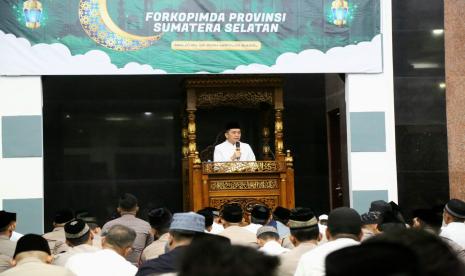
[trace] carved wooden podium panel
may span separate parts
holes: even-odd
[[[287,165],[285,161],[256,161],[252,162],[203,162],[201,166],[194,169],[193,209],[196,210],[209,206],[219,208],[226,202],[237,202],[245,207],[249,204],[263,203],[272,208],[279,206],[293,208],[294,202],[293,168]]]
[[[274,77],[234,78],[208,78],[197,78],[186,81],[187,96],[186,111],[186,126],[182,131],[183,145],[183,181],[184,209],[196,211],[209,206],[219,208],[226,202],[238,202],[247,210],[249,206],[262,202],[271,208],[278,206],[289,208],[294,208],[294,180],[293,161],[290,151],[284,152],[282,111],[283,111],[282,79]],[[274,132],[274,138],[275,160],[270,161],[236,162],[201,162],[196,144],[196,132],[195,111],[199,108],[215,106],[229,106],[237,104],[238,108],[259,106],[262,102],[272,105],[275,113]],[[265,159],[269,159],[271,149],[268,144],[269,126],[263,126],[264,142],[262,149]]]

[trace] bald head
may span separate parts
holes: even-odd
[[[136,237],[136,232],[132,229],[122,225],[115,225],[109,229],[105,236],[105,243],[109,245],[114,248],[120,249],[124,249],[129,248],[131,247]]]

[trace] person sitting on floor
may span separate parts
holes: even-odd
[[[168,231],[172,220],[172,213],[166,208],[158,208],[150,211],[148,215],[150,224],[152,229],[152,233],[154,237],[155,241],[145,248],[141,256],[141,263],[142,263],[148,260],[156,258],[166,252],[167,245],[169,241],[169,235]]]
[[[101,249],[93,246],[93,235],[91,231],[89,226],[81,219],[76,219],[65,224],[64,229],[65,229],[66,243],[70,248],[67,252],[61,253],[55,256],[53,264],[57,265],[64,266],[70,257],[79,253],[95,252]]]
[[[269,255],[276,256],[284,254],[290,251],[291,249],[283,248],[280,243],[279,234],[276,228],[271,226],[261,226],[257,231],[257,242],[260,247],[259,250]]]
[[[243,212],[242,208],[239,204],[235,203],[228,203],[224,205],[220,214],[221,220],[225,229],[223,232],[219,233],[219,235],[226,237],[230,239],[232,244],[244,245],[251,246],[256,248],[258,247],[257,243],[256,235],[240,226],[243,219]]]
[[[325,275],[325,259],[327,255],[333,252],[346,247],[360,244],[360,240],[362,236],[361,226],[362,226],[360,215],[353,209],[346,207],[341,207],[333,210],[329,215],[326,235],[329,241],[304,254],[299,261],[296,271],[295,276],[321,276]]]
[[[198,214],[191,212],[187,213],[174,213],[172,221],[169,230],[169,240],[168,244],[169,250],[167,253],[161,255],[157,258],[149,260],[141,265],[136,275],[139,276],[144,276],[156,274],[172,273],[177,271],[177,265],[180,261],[180,258],[194,238],[203,235],[209,235],[204,233],[205,221],[204,217]]]
[[[258,229],[263,226],[267,224],[270,221],[271,217],[271,213],[269,208],[264,205],[255,205],[252,210],[250,216],[250,224],[244,227],[246,229],[250,231],[254,234],[256,234]]]
[[[13,257],[16,246],[16,242],[10,240],[11,237],[16,227],[16,213],[12,213],[1,210],[0,213],[0,272],[4,271],[12,266],[11,265],[10,261]]]
[[[81,253],[71,256],[68,260],[65,266],[75,273],[78,276],[101,275],[124,276],[134,276],[137,271],[137,267],[136,267],[124,258],[131,252],[136,235],[135,231],[128,227],[121,225],[113,225],[107,232],[102,239],[102,250],[90,253]]]
[[[23,276],[27,275],[42,276],[75,276],[75,274],[63,267],[52,265],[51,263],[53,259],[48,242],[42,237],[35,234],[27,234],[19,239],[14,254],[12,264],[14,267],[7,270],[0,274],[2,276]]]
[[[289,252],[280,256],[281,262],[279,269],[279,276],[292,276],[295,272],[299,261],[302,255],[317,247],[318,242],[321,238],[318,222],[314,214],[310,208],[296,208],[291,210],[290,218],[288,222],[291,231],[290,240],[295,247]]]

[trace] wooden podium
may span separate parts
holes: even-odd
[[[186,81],[187,98],[186,107],[186,125],[182,132],[183,144],[183,187],[184,207],[185,211],[195,211],[209,206],[219,208],[226,202],[236,202],[241,204],[245,210],[250,210],[253,205],[260,203],[265,204],[271,208],[278,206],[293,208],[295,203],[294,198],[294,180],[293,159],[289,150],[284,153],[282,110],[283,111],[282,79],[274,77],[234,78],[204,78],[191,79]],[[262,150],[265,161],[241,162],[202,162],[197,151],[195,113],[197,109],[207,105],[222,106],[230,106],[235,100],[239,108],[245,105],[251,107],[266,103],[274,108],[274,140],[275,158],[271,161],[270,147],[268,143],[270,129],[265,125],[262,130],[264,138]]]

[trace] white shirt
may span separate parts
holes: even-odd
[[[326,256],[333,252],[343,248],[360,244],[359,242],[349,238],[338,238],[340,239],[333,240],[323,244],[311,250],[303,255],[299,261],[296,271],[294,276],[325,276],[325,260]]]
[[[17,241],[24,235],[22,234],[14,231],[13,230],[12,235],[10,238],[11,241]]]
[[[65,266],[67,268],[79,276],[107,275],[118,276],[134,276],[137,272],[137,268],[120,255],[114,251],[109,249],[105,249],[92,253],[81,253],[70,257]]]
[[[251,223],[248,225],[243,227],[243,228],[248,230],[253,233],[256,234],[259,228],[263,226],[264,225],[259,224]]]
[[[101,250],[101,248],[95,247],[91,245],[86,244],[82,244],[77,246],[72,247],[67,251],[63,253],[56,255],[53,261],[53,265],[65,266],[68,260],[73,256],[82,253],[88,253],[95,252]]]
[[[219,224],[220,223],[213,222],[212,229],[210,232],[210,234],[217,234],[222,233],[220,232],[224,231],[224,229],[223,225]]]
[[[453,222],[448,224],[441,230],[440,236],[447,238],[453,241],[459,245],[464,249],[465,249],[465,223],[457,222]]]
[[[262,247],[258,250],[261,251],[268,255],[276,256],[281,255],[290,251],[290,249],[285,248],[281,246],[281,244],[276,241],[272,240],[267,242],[266,242],[263,247]]]
[[[215,145],[214,156],[214,162],[232,162],[231,158],[236,150],[236,145],[231,143],[226,140],[222,143],[216,146]],[[241,156],[239,160],[237,161],[256,161],[255,156],[250,146],[246,143],[240,142],[240,146]]]

